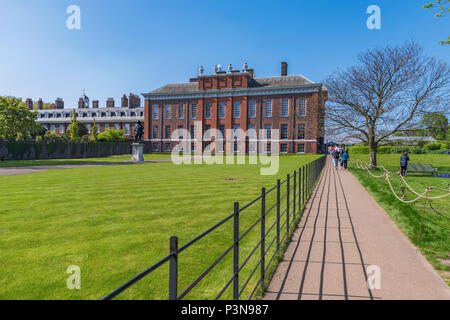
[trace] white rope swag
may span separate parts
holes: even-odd
[[[369,164],[366,162],[358,159],[356,160],[351,160],[352,163],[355,163],[356,168],[366,170],[372,177],[377,178],[384,178],[387,180],[391,190],[398,200],[405,203],[412,203],[417,201],[422,198],[429,200],[441,199],[450,195],[450,189],[445,189],[434,186],[429,187],[421,194],[415,191],[406,181],[402,175],[398,172],[392,172],[388,170],[383,166],[373,166],[371,167],[381,169],[385,172],[381,175],[375,175],[371,172]],[[391,175],[398,175],[405,186],[414,194],[418,197],[413,200],[406,200],[399,197],[395,191],[392,185],[391,180]],[[438,196],[428,196],[428,194],[435,190],[444,191],[448,192],[446,194]]]

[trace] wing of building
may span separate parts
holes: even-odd
[[[281,76],[258,78],[254,76],[254,71],[245,64],[242,70],[233,70],[229,65],[228,72],[222,71],[216,66],[212,75],[203,75],[203,67],[200,68],[200,75],[186,83],[170,84],[143,95],[145,99],[145,140],[151,142],[153,152],[168,152],[175,148],[187,148],[194,152],[206,151],[251,153],[258,152],[272,152],[278,146],[281,153],[316,153],[323,152],[325,103],[327,99],[327,88],[300,75],[287,76],[287,63],[283,62]],[[270,134],[270,130],[279,130],[279,136],[275,137]]]
[[[64,101],[59,98],[51,105],[51,109],[43,109],[43,104],[42,99],[39,99],[36,110],[33,109],[33,102],[29,97],[26,102],[26,105],[37,113],[37,122],[41,124],[47,129],[54,133],[62,135],[66,132],[72,120],[74,111],[78,121],[86,125],[91,134],[95,122],[97,127],[97,132],[102,132],[109,128],[124,130],[125,136],[131,139],[134,135],[134,127],[138,121],[144,121],[144,107],[141,107],[141,102],[139,96],[130,93],[129,98],[125,95],[122,96],[121,107],[116,107],[114,99],[109,97],[106,103],[106,107],[99,107],[99,100],[92,100],[92,108],[90,108],[85,95],[79,98],[78,108],[64,108]]]

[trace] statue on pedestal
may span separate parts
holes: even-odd
[[[144,126],[142,125],[140,121],[138,121],[135,127],[135,142],[141,142],[142,138],[142,137],[144,134]]]

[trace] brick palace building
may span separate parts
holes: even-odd
[[[92,100],[92,107],[90,107],[89,99],[84,95],[78,100],[78,108],[64,108],[64,101],[59,98],[51,105],[50,109],[43,109],[43,104],[42,99],[38,100],[36,110],[33,102],[30,98],[26,99],[26,105],[30,110],[34,110],[37,114],[37,122],[41,124],[48,130],[61,135],[65,133],[72,120],[73,112],[76,112],[77,120],[85,125],[91,135],[94,122],[95,121],[99,133],[104,131],[109,128],[113,128],[123,130],[126,137],[131,138],[134,136],[134,128],[138,120],[144,122],[144,109],[141,105],[141,100],[139,96],[130,93],[129,97],[123,95],[120,107],[116,107],[114,99],[110,97],[106,102],[106,107],[99,107],[99,100]]]
[[[196,152],[204,150],[246,153],[261,152],[272,152],[274,143],[278,143],[280,153],[318,153],[323,151],[324,135],[324,121],[325,103],[327,99],[327,88],[321,84],[315,83],[300,75],[287,75],[287,63],[282,62],[281,76],[262,78],[255,78],[253,69],[249,69],[246,62],[242,70],[233,70],[230,64],[227,71],[222,71],[216,66],[212,75],[204,75],[202,66],[197,77],[186,83],[169,84],[144,95],[145,101],[145,141],[149,142],[153,152],[168,152],[178,145]],[[216,129],[220,131],[225,140],[206,134],[211,129]],[[240,133],[231,138],[226,132],[240,132],[254,131],[255,133],[244,136]],[[275,139],[267,132],[274,129],[279,129],[279,138]],[[263,142],[266,138],[272,140]]]

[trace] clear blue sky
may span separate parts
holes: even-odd
[[[0,0],[0,95],[10,95],[37,100],[40,96],[47,102],[52,102],[58,97],[64,98],[66,107],[75,107],[84,88],[91,100],[98,99],[103,107],[107,97],[114,97],[118,106],[122,94],[131,92],[139,94],[150,91],[168,83],[183,82],[196,75],[198,65],[203,65],[207,73],[211,73],[214,64],[241,66],[246,60],[258,77],[280,75],[280,61],[289,62],[289,74],[301,74],[319,83],[336,69],[355,64],[357,53],[378,45],[397,44],[413,39],[425,48],[426,53],[450,62],[450,46],[439,46],[438,41],[446,39],[450,33],[450,16],[439,19],[433,17],[433,13],[421,8],[426,0],[296,0],[292,1],[178,0],[141,1],[135,0]],[[373,3],[381,8],[382,30],[368,30],[366,8]],[[74,4],[81,8],[81,30],[66,29],[67,7]]]

